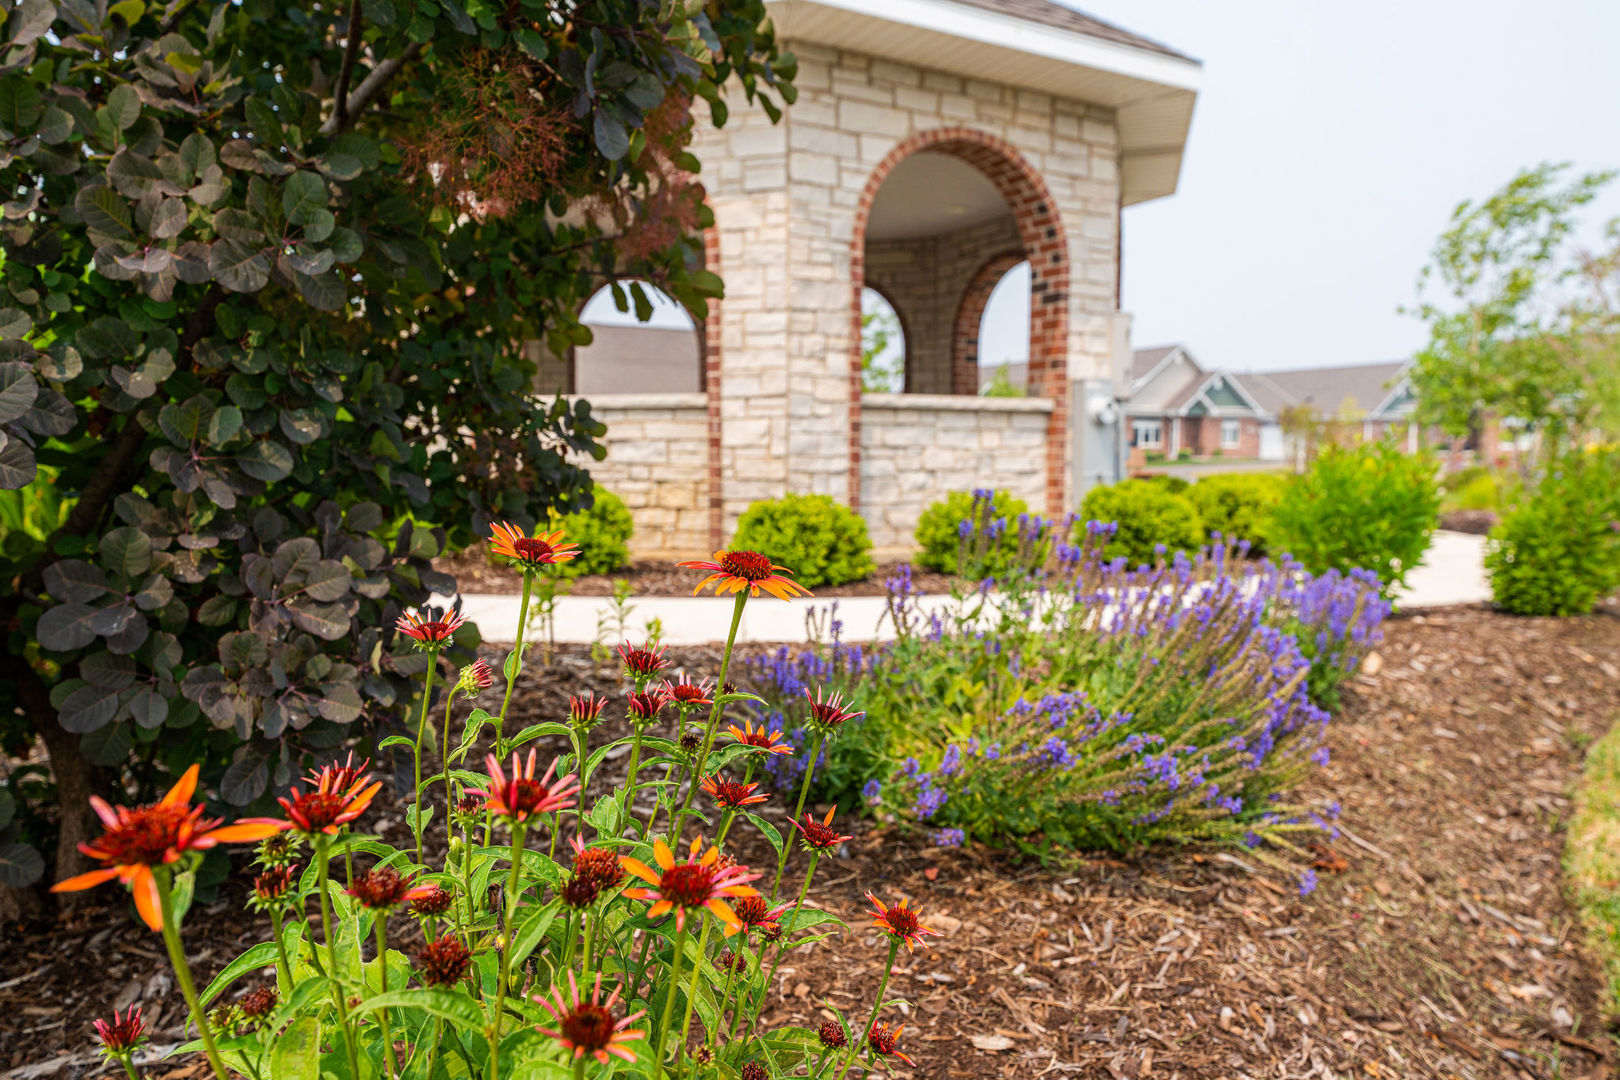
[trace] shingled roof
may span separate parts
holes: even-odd
[[[1052,0],[957,0],[959,3],[1017,17],[1025,20],[1156,52],[1162,55],[1188,60],[1192,58],[1161,43],[1141,36]]]

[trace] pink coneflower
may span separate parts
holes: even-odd
[[[450,933],[420,947],[415,956],[417,973],[424,985],[431,987],[445,987],[457,985],[467,976],[472,960],[471,953],[459,938]]]
[[[803,819],[795,819],[791,822],[799,832],[806,849],[818,851],[828,850],[852,839],[852,835],[840,834],[829,825],[837,809],[835,805],[827,813],[824,818],[818,821],[811,812],[805,812]]]
[[[713,684],[707,680],[697,683],[692,683],[688,677],[683,675],[680,681],[672,683],[669,679],[664,680],[663,688],[669,699],[679,708],[684,711],[713,704]]]
[[[904,1023],[891,1031],[886,1024],[879,1023],[873,1025],[868,1036],[868,1045],[878,1058],[895,1057],[914,1067],[916,1062],[897,1048],[898,1040],[904,1028]]]
[[[811,596],[809,591],[782,574],[792,574],[786,568],[773,564],[768,557],[754,551],[719,551],[714,554],[714,561],[692,561],[677,563],[680,567],[707,571],[711,574],[694,588],[693,596],[712,584],[716,595],[738,593],[746,590],[754,597],[759,597],[761,590],[786,601],[798,596]]]
[[[662,709],[669,704],[670,699],[662,687],[646,692],[632,692],[627,698],[627,719],[636,727],[644,727],[656,721]]]
[[[567,723],[571,726],[588,730],[594,728],[599,722],[607,700],[592,693],[570,696]]]
[[[836,692],[826,698],[819,689],[813,696],[808,686],[803,691],[809,706],[808,724],[812,729],[823,735],[829,735],[834,733],[850,720],[863,716],[863,712],[853,711],[844,707],[841,694]]]
[[[924,936],[939,936],[939,932],[921,924],[916,909],[908,907],[907,899],[902,898],[894,907],[887,907],[869,891],[865,897],[874,904],[874,910],[870,912],[874,917],[874,921],[880,930],[907,945],[909,950],[920,944],[927,948]]]
[[[131,888],[138,912],[152,930],[164,929],[154,868],[178,861],[185,852],[207,850],[222,842],[244,842],[261,840],[277,830],[261,822],[247,820],[223,827],[219,819],[203,819],[203,806],[189,805],[198,783],[199,765],[192,765],[158,803],[137,808],[113,807],[96,795],[89,800],[106,831],[93,842],[79,844],[80,851],[107,866],[53,884],[51,892],[80,891],[116,878]]]
[[[670,666],[670,662],[665,657],[666,648],[648,643],[639,649],[626,645],[621,645],[619,649],[625,678],[633,682],[639,689],[645,687],[646,683]]]
[[[356,899],[360,905],[373,910],[391,910],[408,901],[415,901],[440,891],[437,885],[429,884],[413,885],[410,876],[400,874],[390,868],[375,868],[356,876],[352,885],[345,890],[346,894]]]
[[[458,612],[452,612],[439,619],[424,620],[415,612],[407,612],[396,620],[396,629],[415,640],[419,649],[436,652],[448,644],[457,630],[467,622],[466,617]]]
[[[761,803],[768,800],[768,794],[755,794],[760,785],[756,783],[744,783],[722,777],[717,774],[704,778],[700,785],[703,791],[710,795],[718,805],[730,809],[739,809],[746,806]]]
[[[794,747],[781,741],[784,737],[781,732],[769,730],[762,726],[756,729],[750,721],[745,719],[744,727],[740,729],[734,725],[728,726],[728,732],[738,743],[761,749],[767,752],[782,755],[790,755],[794,753]]]
[[[582,999],[572,971],[568,974],[569,996],[565,999],[559,985],[553,984],[550,997],[538,994],[533,998],[555,1018],[557,1028],[536,1027],[537,1032],[557,1040],[564,1048],[572,1051],[572,1059],[577,1060],[589,1054],[602,1064],[607,1064],[610,1054],[632,1064],[638,1059],[625,1045],[645,1036],[645,1030],[629,1030],[629,1025],[645,1014],[645,1009],[616,1020],[612,1014],[621,989],[616,987],[605,1003],[600,998],[602,975],[598,971],[589,999]]]
[[[145,1024],[138,1005],[131,1005],[122,1015],[115,1009],[111,1020],[95,1019],[94,1024],[103,1052],[112,1057],[126,1058],[145,1041]]]
[[[670,849],[661,838],[653,843],[657,872],[632,857],[621,857],[621,863],[625,870],[647,882],[651,888],[638,887],[625,890],[624,895],[653,902],[647,913],[651,919],[674,910],[677,929],[683,929],[687,911],[705,907],[723,922],[725,936],[729,937],[740,931],[742,926],[727,899],[756,895],[758,891],[746,883],[761,877],[741,866],[722,866],[718,847],[711,847],[699,857],[703,839],[695,837],[686,861],[677,863]]]
[[[572,773],[552,782],[556,761],[552,762],[541,779],[535,779],[536,752],[531,749],[526,760],[520,760],[520,754],[515,752],[512,761],[512,777],[508,779],[494,754],[486,758],[490,784],[486,790],[469,790],[468,794],[482,797],[488,810],[517,824],[523,823],[533,816],[551,813],[574,806],[580,783]]]
[[[527,572],[535,572],[552,565],[572,560],[579,554],[578,545],[564,543],[564,532],[537,533],[532,537],[526,536],[523,529],[506,523],[492,523],[490,541],[491,553],[511,559]]]

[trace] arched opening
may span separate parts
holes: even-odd
[[[1027,390],[1030,349],[1030,266],[1020,250],[995,256],[982,266],[964,290],[958,310],[954,338],[955,392],[1019,397]]]
[[[590,396],[636,393],[689,393],[705,391],[702,334],[684,306],[648,282],[629,280],[604,286],[592,295],[581,310],[580,321],[592,330],[593,341],[572,350],[570,386],[574,393]]]
[[[1055,203],[1041,178],[1014,148],[999,138],[969,128],[943,128],[916,134],[895,147],[871,174],[857,209],[851,244],[851,495],[858,503],[860,482],[860,400],[864,387],[861,341],[866,286],[875,283],[906,317],[906,393],[978,394],[983,315],[1002,280],[1021,262],[1028,265],[1025,365],[1027,393],[1052,401],[1047,428],[1047,511],[1063,512],[1067,415],[1066,365],[1070,268],[1066,240]],[[1006,337],[1004,316],[992,324]],[[1011,300],[1017,280],[1003,292]],[[990,350],[1003,355],[1007,344]]]
[[[868,285],[862,293],[861,340],[863,393],[901,393],[907,389],[908,351],[904,321],[895,305],[878,289]]]

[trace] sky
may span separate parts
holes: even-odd
[[[1242,371],[1378,362],[1408,356],[1427,340],[1423,324],[1398,310],[1416,301],[1416,277],[1457,202],[1485,197],[1523,168],[1545,161],[1570,161],[1577,170],[1620,168],[1620,82],[1613,54],[1620,37],[1620,0],[1372,0],[1350,5],[1312,0],[1084,0],[1074,6],[1202,60],[1203,79],[1176,194],[1125,210],[1122,308],[1132,314],[1135,346],[1183,342],[1204,365]],[[981,335],[982,363],[1022,360],[1027,350],[1027,270],[1010,275],[990,301]],[[1619,180],[1587,212],[1582,236],[1596,242],[1602,221],[1620,215]]]

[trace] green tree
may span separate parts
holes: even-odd
[[[1578,211],[1592,201],[1615,173],[1590,173],[1569,179],[1567,165],[1544,164],[1522,172],[1482,202],[1464,201],[1453,211],[1450,227],[1441,235],[1419,280],[1420,303],[1413,311],[1429,325],[1430,341],[1416,356],[1411,375],[1421,422],[1436,424],[1454,437],[1477,432],[1484,423],[1512,416],[1541,434],[1548,454],[1585,432],[1615,395],[1614,343],[1594,331],[1599,318],[1591,297],[1570,289],[1586,263],[1573,248]],[[1607,304],[1604,316],[1612,320],[1615,306]]]
[[[902,330],[896,312],[876,291],[868,290],[868,299],[863,305],[861,320],[862,390],[871,393],[896,393],[904,390],[904,347]],[[890,356],[891,349],[895,350],[899,356]]]
[[[297,775],[306,759],[403,712],[427,660],[397,647],[392,620],[454,584],[427,560],[475,539],[495,517],[526,525],[590,503],[589,477],[577,463],[603,454],[589,404],[535,398],[524,343],[543,336],[557,352],[589,338],[573,313],[602,280],[650,280],[701,317],[721,282],[702,266],[698,231],[709,222],[689,145],[697,97],[724,123],[728,81],[775,117],[792,96],[793,59],[778,52],[762,0],[662,4],[652,0],[351,0],[345,2],[24,0],[8,7],[0,34],[0,166],[8,199],[0,226],[0,488],[24,488],[47,465],[73,504],[63,525],[22,551],[4,547],[0,620],[9,634],[0,684],[0,738],[13,753],[44,737],[62,807],[58,873],[72,869],[95,764],[150,792],[178,765],[204,760],[230,802],[251,804]],[[0,881],[19,881],[28,869],[0,858]]]

